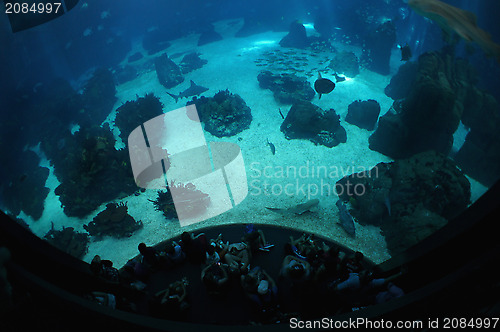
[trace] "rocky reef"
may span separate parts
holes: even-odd
[[[314,143],[326,146],[331,148],[347,141],[347,135],[345,130],[340,123],[340,118],[333,109],[326,111],[309,102],[301,101],[293,104],[281,126],[280,129],[285,135],[286,139],[307,139]]]
[[[283,104],[293,104],[300,101],[311,101],[315,95],[315,91],[312,89],[310,84],[305,77],[300,77],[289,74],[274,74],[269,71],[261,71],[257,78],[259,82],[259,86],[264,89],[268,89],[272,91],[276,101]]]
[[[154,94],[147,94],[143,97],[139,97],[134,101],[128,101],[117,109],[117,114],[115,120],[115,124],[120,130],[120,137],[125,144],[128,144],[128,137],[133,130],[145,122],[159,115],[163,114],[163,105]]]
[[[391,110],[379,119],[379,124],[377,129],[369,139],[370,149],[375,150],[396,159],[405,158],[424,151],[433,150],[447,155],[450,151],[453,144],[453,134],[458,127],[463,111],[463,106],[457,96],[457,86],[461,80],[455,80],[455,75],[460,72],[460,66],[455,63],[451,55],[433,52],[424,54],[419,57],[418,71],[409,93],[404,99],[395,101]]]
[[[396,40],[396,29],[394,24],[391,20],[381,24],[374,30],[369,31],[365,37],[361,60],[366,63],[367,68],[382,75],[388,75],[390,72],[390,60],[392,48]]]
[[[199,53],[194,52],[192,53],[186,54],[182,59],[180,63],[180,66],[182,74],[185,74],[189,73],[194,70],[201,68],[206,64],[209,62],[205,59],[201,59]]]
[[[363,225],[373,225],[380,226],[385,237],[391,254],[399,253],[410,247],[443,226],[450,220],[466,209],[470,201],[471,193],[470,184],[462,171],[458,168],[453,160],[433,151],[428,151],[409,158],[389,163],[380,163],[370,170],[352,174],[343,178],[337,182],[336,188],[341,200],[350,203],[352,215]]]
[[[368,131],[374,130],[376,124],[380,113],[380,106],[378,102],[372,99],[364,101],[359,100],[355,101],[348,106],[348,112],[345,118],[346,122],[353,124],[363,129],[370,130]]]
[[[80,121],[80,125],[100,125],[112,110],[116,99],[115,95],[116,91],[113,75],[108,69],[100,68],[95,70],[91,78],[86,83],[83,90],[82,98],[85,110],[85,121]]]
[[[204,129],[216,137],[233,136],[249,128],[252,120],[251,110],[239,95],[230,93],[227,89],[219,92],[210,98],[204,97],[198,98],[194,97],[192,101],[187,104],[195,103],[200,119],[205,125]]]
[[[101,211],[97,216],[93,218],[93,221],[88,224],[83,226],[85,230],[87,230],[90,235],[99,237],[104,236],[110,236],[119,238],[130,237],[132,234],[143,226],[142,221],[136,221],[133,217],[128,214],[128,208],[126,204],[120,203],[110,203],[106,205],[105,210]]]
[[[52,228],[43,238],[52,245],[61,250],[77,258],[81,259],[88,252],[89,235],[85,233],[76,232],[73,227],[65,227],[61,230],[55,230],[52,224]]]
[[[3,160],[1,169],[6,172],[1,174],[4,176],[3,184],[0,188],[0,195],[2,198],[2,202],[12,215],[16,216],[22,211],[27,215],[36,220],[40,218],[44,210],[44,202],[49,192],[49,188],[44,186],[49,174],[49,168],[39,166],[40,159],[36,153],[30,150],[19,152],[15,160]]]
[[[282,47],[295,48],[304,49],[309,46],[310,42],[308,39],[304,25],[298,21],[295,21],[290,24],[289,33],[284,37],[282,39],[279,43]]]
[[[370,138],[370,148],[394,158],[404,158],[428,150],[434,150],[449,155],[453,144],[453,135],[461,121],[470,131],[462,147],[454,157],[460,167],[466,172],[488,187],[500,178],[500,140],[497,133],[500,125],[500,107],[495,98],[477,87],[478,78],[473,67],[465,59],[456,59],[452,47],[448,46],[437,52],[429,52],[420,56],[417,63],[408,63],[402,66],[386,88],[385,93],[395,100],[391,110],[379,119],[378,128]]]
[[[137,190],[129,163],[129,157],[127,149],[116,150],[114,136],[106,123],[103,127],[82,128],[73,135],[69,132],[61,135],[61,145],[41,144],[51,157],[50,161],[54,165],[57,178],[61,183],[55,190],[63,206],[65,214],[69,216],[82,217],[93,211],[104,202],[129,195]]]
[[[344,74],[346,76],[353,78],[359,74],[359,61],[355,54],[352,52],[341,51],[343,52],[338,52],[330,62],[328,66],[330,68],[338,73]]]
[[[182,75],[180,68],[168,57],[166,52],[155,59],[155,62],[154,62],[157,75],[159,81],[165,88],[169,89],[176,86],[184,81],[184,77]]]

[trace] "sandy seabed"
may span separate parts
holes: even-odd
[[[334,108],[341,118],[341,123],[347,131],[348,142],[329,149],[306,140],[287,140],[279,129],[282,121],[278,108],[286,115],[291,105],[281,105],[275,101],[271,91],[258,86],[257,75],[261,70],[270,68],[258,66],[253,61],[263,57],[263,53],[281,48],[278,43],[286,33],[269,32],[236,39],[233,34],[239,29],[241,22],[236,25],[223,21],[216,24],[216,30],[223,36],[224,40],[197,47],[198,35],[193,35],[174,41],[166,51],[170,55],[180,52],[198,52],[208,62],[205,66],[186,75],[184,82],[168,91],[175,94],[188,88],[192,79],[196,84],[210,88],[203,95],[210,97],[220,90],[228,89],[232,93],[240,95],[251,109],[253,119],[250,128],[232,137],[217,138],[205,131],[205,137],[208,142],[231,142],[240,146],[246,168],[249,190],[249,194],[243,202],[232,209],[208,220],[182,228],[178,221],[166,220],[162,213],[155,210],[150,200],[156,200],[156,190],[148,190],[137,197],[133,195],[120,201],[127,202],[130,215],[143,222],[143,227],[129,238],[119,239],[107,237],[97,240],[92,238],[84,261],[89,262],[97,254],[114,262],[115,266],[120,267],[138,253],[137,246],[140,242],[152,245],[178,235],[184,231],[195,231],[199,228],[218,225],[252,223],[290,227],[323,236],[355,250],[359,250],[375,263],[380,263],[390,258],[383,235],[378,227],[356,224],[356,238],[349,237],[338,223],[338,210],[335,205],[337,199],[333,184],[345,175],[369,169],[381,162],[390,162],[390,158],[368,148],[368,138],[372,132],[359,128],[344,121],[349,104],[356,100],[376,99],[381,107],[381,116],[391,107],[392,100],[384,94],[384,89],[400,65],[397,50],[393,53],[391,65],[392,75],[383,76],[364,69],[354,78],[338,84],[334,91],[320,99],[316,96],[313,103],[324,109]],[[84,219],[68,217],[64,214],[59,199],[53,192],[59,183],[46,159],[41,165],[51,169],[46,186],[51,189],[45,203],[45,208],[42,219],[35,221],[21,212],[20,218],[26,220],[34,233],[42,237],[52,228],[73,227],[78,231],[84,231],[83,227],[105,208],[106,203]],[[185,106],[186,99],[174,101],[159,82],[155,70],[142,73],[138,78],[117,87],[117,100],[114,110],[127,101],[131,101],[148,93],[154,93],[163,104],[165,112]],[[265,207],[287,208],[304,202],[312,198],[318,198],[320,202],[315,211],[291,217],[269,211]],[[330,54],[319,54],[308,58],[308,68],[325,68],[328,63],[321,64]],[[472,202],[488,189],[469,178],[472,185]],[[339,50],[348,50],[360,55],[361,49],[347,45],[333,44]],[[267,139],[276,146],[276,155],[271,154]],[[130,54],[142,51],[138,42]],[[308,79],[312,85],[317,77],[315,72]],[[112,124],[115,114],[113,110],[107,120]],[[307,55],[307,51],[297,50],[298,54]],[[142,61],[147,61],[152,57],[145,57]],[[173,60],[178,63],[182,57]]]

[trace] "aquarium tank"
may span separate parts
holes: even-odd
[[[166,321],[169,328],[181,328],[184,323],[251,326],[342,327],[317,319],[350,313],[402,298],[414,289],[408,281],[410,258],[425,254],[472,226],[477,215],[471,208],[492,190],[500,176],[500,50],[499,3],[495,1],[433,0],[251,0],[247,1],[205,0],[117,0],[3,1],[0,16],[0,155],[0,208],[6,218],[1,221],[29,242],[50,251],[51,260],[72,262],[91,284],[78,292],[53,281],[85,306],[106,306],[134,317],[150,317]],[[15,313],[25,284],[16,282],[17,270],[9,271],[9,261],[17,261],[11,234],[2,236],[0,266],[7,270],[1,310]]]

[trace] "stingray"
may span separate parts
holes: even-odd
[[[319,99],[321,98],[322,94],[327,94],[331,92],[335,87],[335,83],[328,79],[324,78],[322,78],[320,73],[318,73],[318,79],[315,81],[314,86],[315,91],[319,94]]]
[[[485,31],[479,28],[476,23],[476,16],[472,13],[436,0],[408,0],[408,5],[417,13],[434,21],[440,25],[443,30],[456,32],[460,37],[467,41],[477,43],[488,56],[494,56],[500,64],[500,45],[493,42],[489,34]]]

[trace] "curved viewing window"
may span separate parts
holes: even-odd
[[[495,15],[500,9],[493,1],[384,0],[314,1],[73,1],[25,3],[5,0],[0,15],[0,98],[1,210],[48,243],[88,263],[97,255],[119,268],[139,254],[138,243],[154,246],[185,233],[222,225],[241,225],[241,233],[252,224],[284,238],[267,242],[286,243],[290,235],[313,234],[319,241],[340,245],[344,251],[362,252],[369,264],[380,264],[414,246],[443,227],[453,227],[452,220],[484,194],[500,177],[500,82],[500,29]]]

